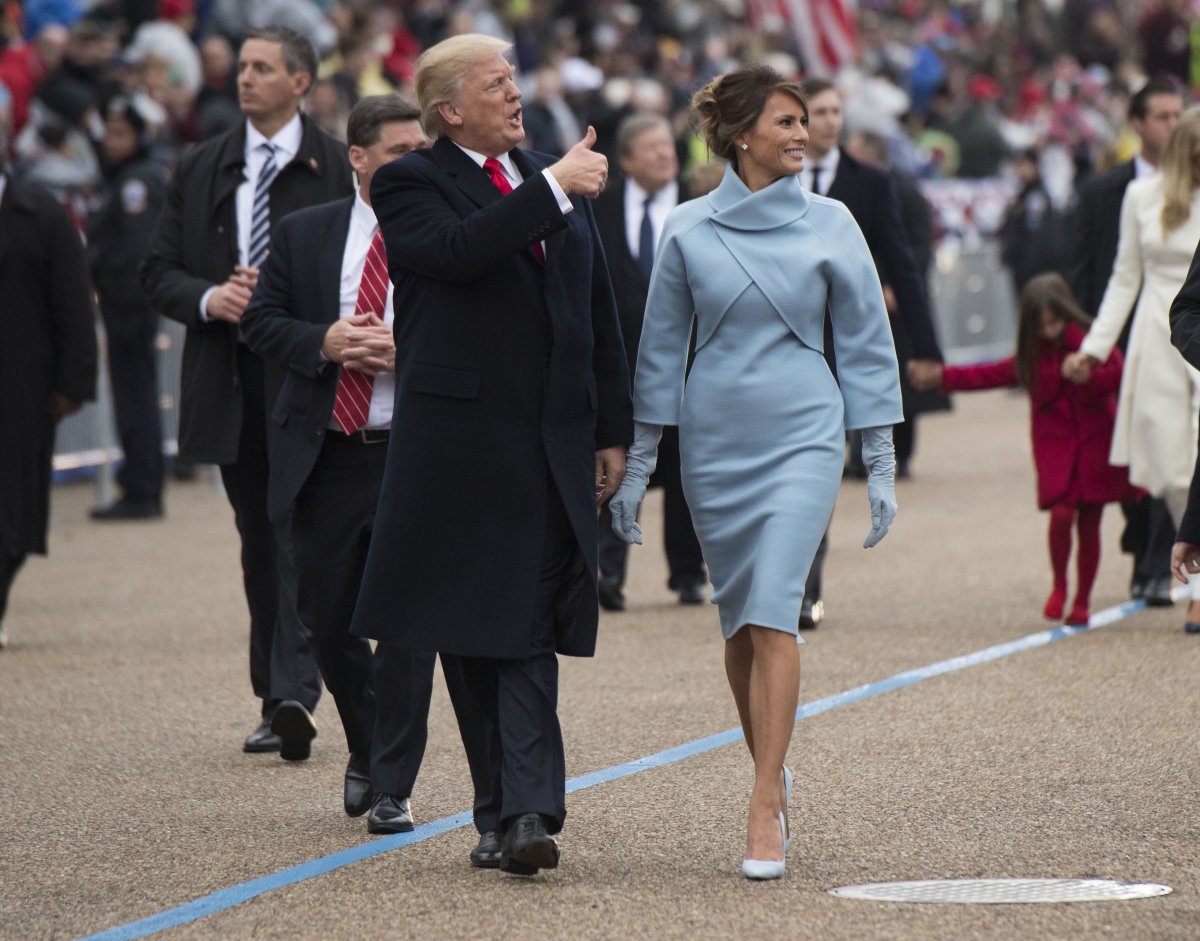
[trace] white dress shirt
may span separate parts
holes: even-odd
[[[245,267],[247,261],[255,190],[260,173],[268,155],[258,147],[269,140],[247,120],[244,159],[244,179],[235,192],[235,206],[239,263]],[[303,130],[301,120],[298,114],[273,137],[269,139],[276,149],[274,157],[276,165],[281,169],[295,158],[301,143]],[[206,308],[207,300],[217,288],[213,286],[200,299],[200,316],[203,323],[209,320]]]
[[[818,182],[819,186],[818,191],[819,195],[827,195],[837,172],[840,161],[840,148],[835,147],[827,153],[818,161],[813,162],[810,158],[806,158],[804,166],[799,175],[802,188],[808,191],[812,191],[813,172],[816,167],[820,168]]]
[[[649,194],[632,179],[627,177],[624,196],[625,230],[631,256],[637,260],[640,246],[640,232],[645,201]],[[658,246],[667,215],[678,204],[678,184],[673,180],[655,194],[649,207],[650,217],[654,235],[654,245]]]
[[[356,193],[342,261],[339,288],[339,318],[344,319],[354,315],[362,277],[370,245],[379,228],[373,209]],[[375,374],[370,406],[365,429],[386,429],[390,427],[393,409],[395,376],[391,371]],[[390,327],[394,320],[393,297],[394,289],[389,277],[387,284],[386,300],[382,320]],[[338,430],[336,423],[331,421],[329,427]]]
[[[1134,179],[1143,179],[1158,174],[1160,169],[1152,165],[1142,157],[1140,153],[1135,155],[1133,162],[1135,172]]]

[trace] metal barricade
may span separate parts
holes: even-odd
[[[1009,272],[1001,263],[999,245],[986,243],[976,248],[964,249],[959,242],[945,242],[937,248],[933,273],[929,279],[931,302],[936,326],[946,362],[952,364],[996,360],[1012,355],[1016,345],[1017,312],[1015,294]]]

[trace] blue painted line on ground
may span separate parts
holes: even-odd
[[[262,877],[219,890],[188,903],[82,938],[77,941],[133,941],[234,907],[263,894],[335,871],[348,865],[424,841],[472,824],[472,813],[467,811],[422,824],[412,832],[381,837]],[[1060,626],[1012,641],[915,669],[801,705],[796,714],[797,721],[888,693],[923,681],[1036,648],[1122,620],[1144,608],[1145,602],[1138,599],[1095,613],[1087,626]],[[570,793],[671,764],[743,740],[742,729],[734,728],[649,755],[570,779],[565,789]]]

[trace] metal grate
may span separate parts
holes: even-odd
[[[1007,904],[1015,903],[1048,903],[1098,901],[1118,901],[1161,896],[1173,892],[1170,887],[1156,884],[1124,883],[1095,879],[1065,879],[1033,878],[1029,879],[969,879],[910,881],[852,885],[829,889],[828,893],[837,897],[871,901],[929,903]]]

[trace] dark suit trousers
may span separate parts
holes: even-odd
[[[490,755],[500,757],[499,766],[491,769],[492,795],[500,793],[499,808],[494,827],[476,812],[476,822],[480,830],[503,829],[515,818],[526,813],[540,813],[553,833],[561,830],[565,817],[565,760],[560,726],[557,715],[558,667],[556,652],[555,603],[564,581],[572,570],[579,550],[558,493],[551,482],[543,551],[539,593],[532,628],[533,654],[526,659],[459,658],[465,678],[479,706],[493,727]]]
[[[1134,556],[1134,566],[1132,581],[1145,583],[1150,580],[1169,576],[1171,550],[1175,537],[1175,528],[1164,500],[1147,496],[1135,503],[1121,503],[1126,522],[1122,538],[1122,550]]]
[[[158,330],[158,315],[152,311],[111,310],[106,304],[103,311],[107,337],[108,369],[112,387],[116,425],[124,459],[116,477],[124,495],[131,498],[158,498],[162,493],[164,472],[160,407],[158,397],[157,364],[155,342]]]
[[[675,591],[690,583],[705,583],[706,575],[703,558],[681,484],[678,427],[666,426],[660,443],[657,466],[649,485],[662,487],[664,492],[664,544],[668,562],[669,576],[668,587]],[[599,514],[599,566],[601,575],[623,585],[626,577],[629,546],[613,531],[611,513],[606,502]]]
[[[296,610],[296,581],[290,517],[276,527],[266,517],[268,476],[266,410],[262,361],[240,343],[238,349],[238,372],[243,401],[243,414],[237,463],[221,466],[222,479],[241,539],[241,556],[244,585],[251,618],[250,645],[250,669],[253,692],[262,700],[263,718],[269,717],[280,700],[297,700],[312,712],[320,696],[320,675],[309,646],[308,636]]]
[[[2,623],[6,611],[9,594],[17,573],[25,561],[25,554],[12,558],[0,548],[0,623]]]

